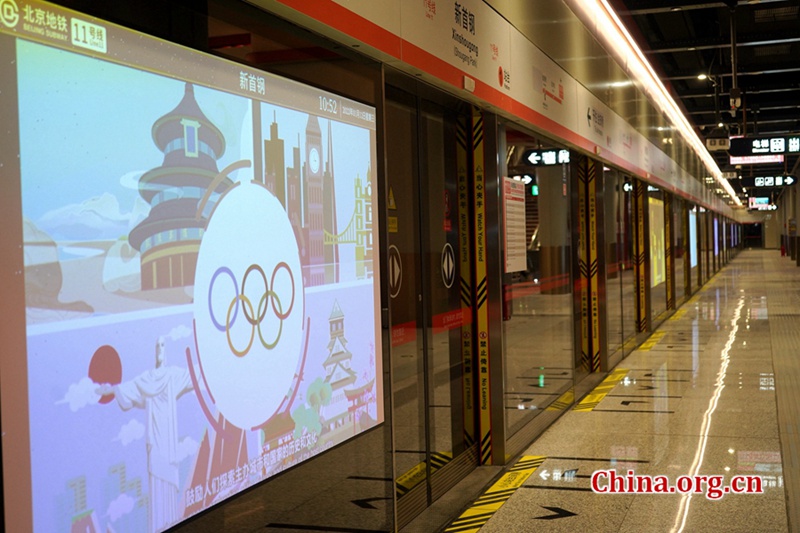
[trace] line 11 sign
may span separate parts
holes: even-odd
[[[750,187],[778,187],[791,186],[797,182],[797,177],[790,175],[778,175],[776,176],[750,177],[746,178],[742,178],[741,182],[742,186],[749,188]]]

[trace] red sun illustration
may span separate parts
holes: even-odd
[[[121,362],[117,352],[111,345],[103,345],[97,349],[93,355],[89,366],[88,373],[89,378],[96,383],[101,384],[107,383],[115,386],[121,382],[122,374]],[[106,404],[112,401],[114,397],[113,393],[100,397],[99,403]]]

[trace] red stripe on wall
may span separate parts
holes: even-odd
[[[376,24],[354,13],[348,9],[330,0],[279,0],[279,2],[299,12],[323,23],[385,53],[400,59],[402,47],[402,39],[396,35]]]
[[[459,90],[463,90],[463,79],[465,75],[475,80],[475,96],[581,149],[602,157],[613,164],[638,176],[646,177],[652,184],[713,210],[710,204],[679,190],[673,185],[651,174],[643,169],[574,132],[512,98],[507,94],[465,72],[344,7],[330,0],[277,0],[282,4],[350,36],[384,53],[396,58],[449,84]]]

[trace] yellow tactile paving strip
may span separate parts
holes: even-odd
[[[500,479],[496,482],[466,510],[443,531],[449,533],[474,533],[480,530],[489,520],[524,483],[544,461],[547,457],[541,456],[523,456],[517,463],[502,475]]]

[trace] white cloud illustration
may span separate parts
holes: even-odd
[[[195,455],[200,445],[192,438],[187,436],[179,442],[177,449],[177,456],[179,462],[184,460],[185,458],[190,457]]]
[[[184,325],[179,325],[171,330],[167,337],[174,341],[179,339],[186,338],[192,335],[192,330],[188,327]]]
[[[114,440],[120,440],[124,446],[126,446],[135,440],[141,439],[145,433],[145,426],[136,419],[129,420],[129,422],[122,426],[117,436]]]
[[[54,237],[69,239],[116,239],[122,236],[127,236],[130,230],[148,216],[150,207],[141,197],[135,197],[130,211],[123,212],[117,197],[107,192],[100,195],[86,199],[79,203],[68,204],[46,213],[35,223],[41,230]]]
[[[109,516],[112,522],[129,513],[133,510],[135,503],[134,499],[126,493],[122,493],[110,503],[106,514]]]
[[[69,204],[46,213],[38,220],[37,225],[49,234],[55,236],[62,236],[69,239],[74,238],[114,238],[127,233],[129,215],[121,213],[118,199],[110,193],[105,193],[101,195],[87,199],[79,204]]]
[[[68,403],[71,411],[75,412],[89,405],[94,405],[99,401],[100,397],[96,392],[98,385],[89,378],[85,377],[78,382],[70,385],[63,399],[56,402],[56,405]]]

